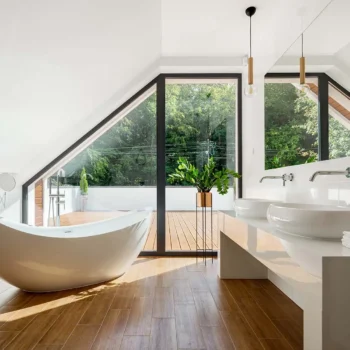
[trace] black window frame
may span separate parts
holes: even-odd
[[[166,209],[165,204],[166,196],[165,149],[165,102],[166,79],[176,78],[177,79],[233,79],[237,80],[237,111],[236,122],[237,138],[236,142],[237,148],[237,172],[242,175],[238,182],[238,187],[237,196],[241,199],[243,192],[243,178],[242,139],[242,73],[164,73],[159,75],[151,81],[89,131],[22,185],[22,223],[28,223],[28,188],[52,168],[87,140],[148,90],[156,85],[157,93],[156,101],[157,107],[157,132],[156,130],[157,138],[157,251],[142,251],[140,256],[195,256],[195,251],[166,251],[166,233],[165,229],[166,225]],[[218,252],[214,251],[212,255],[216,256]]]
[[[306,73],[307,78],[318,78],[318,161],[329,160],[329,100],[328,102],[329,94],[329,85],[333,86],[345,95],[350,97],[350,92],[325,73]],[[300,74],[298,73],[267,73],[264,78],[272,79],[295,78],[299,78]],[[264,134],[266,130],[264,126]],[[272,169],[265,169],[266,170],[274,170]],[[267,120],[265,118],[264,122]]]

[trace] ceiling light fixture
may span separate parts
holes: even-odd
[[[249,15],[250,21],[250,48],[248,60],[248,85],[245,87],[244,92],[246,96],[251,97],[256,95],[257,93],[257,89],[255,85],[254,84],[253,71],[253,67],[252,46],[252,22],[251,24],[252,17],[255,13],[256,11],[256,7],[248,7],[245,12],[248,17]]]
[[[309,85],[306,84],[306,63],[304,55],[304,35],[302,32],[301,37],[301,48],[300,67],[300,84],[299,86],[300,90],[306,93],[310,91],[310,89]]]

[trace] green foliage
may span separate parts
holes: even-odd
[[[234,168],[235,146],[235,137],[236,89],[233,84],[167,84],[166,92],[166,175],[173,173],[177,166],[177,158],[186,157],[198,167],[202,167],[207,161],[209,156],[214,157],[218,169],[225,167]],[[133,186],[141,184],[148,186],[156,186],[156,166],[157,162],[156,143],[156,93],[147,98],[77,156],[64,167],[67,175],[67,183],[74,185],[79,185],[81,169],[85,167],[90,186]]]
[[[235,147],[236,87],[232,84],[166,84],[166,177],[176,172],[179,157],[185,158],[198,169],[202,169],[210,157],[215,160],[217,171],[227,168],[235,169]],[[153,93],[79,154],[64,167],[67,177],[67,184],[79,185],[81,172],[84,167],[90,186],[133,186],[137,185],[156,186],[157,155],[156,148],[156,93]],[[317,104],[290,84],[270,84],[265,84],[265,110],[266,122],[265,129],[266,169],[274,168],[316,161],[318,156],[318,139]],[[350,131],[331,116],[330,121],[330,157],[335,158],[350,155]],[[188,181],[183,185],[191,185]]]
[[[269,169],[314,162],[318,160],[318,105],[306,94],[300,91],[290,83],[269,83],[265,85],[265,142],[266,152],[265,163],[266,169]],[[343,125],[329,114],[329,132],[330,158],[333,159],[348,156],[350,155],[350,130]]]
[[[80,188],[81,194],[86,195],[88,192],[88,184],[86,171],[84,167],[83,168],[81,172],[80,179]]]
[[[267,83],[265,86],[265,144],[266,151],[265,164],[266,169],[270,169],[300,164],[317,160],[317,142],[318,138],[317,117],[317,104],[313,101],[305,94],[289,83]]]
[[[190,163],[187,158],[180,157],[177,162],[178,165],[174,173],[168,176],[168,181],[173,184],[190,184],[197,188],[198,192],[210,192],[213,187],[216,186],[219,194],[223,195],[227,193],[230,185],[230,178],[238,178],[241,176],[232,170],[225,168],[218,170],[216,168],[216,164],[213,158],[210,158],[207,163],[200,170]]]

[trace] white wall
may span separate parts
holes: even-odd
[[[155,211],[157,208],[157,191],[155,187],[148,187],[90,187],[86,207],[86,211],[118,211],[139,210],[148,207],[152,207]],[[196,202],[196,189],[189,187],[166,187],[166,210],[171,211],[194,211]],[[63,215],[72,212],[81,211],[81,199],[79,187],[69,187],[61,186],[60,193],[65,193],[65,206],[61,205],[60,214]],[[212,189],[213,199],[213,210],[233,210],[234,191],[231,187],[226,195],[219,195],[216,189]],[[29,190],[28,223],[35,226],[35,209],[34,190]],[[44,189],[44,226],[46,226],[48,221],[49,199],[48,188]],[[56,213],[56,205],[54,204],[53,212]],[[50,217],[52,219],[52,208]]]
[[[157,205],[157,191],[155,187],[143,187],[90,187],[86,211],[102,211],[125,210],[135,210],[150,206],[156,211]],[[196,189],[187,187],[166,187],[166,210],[173,211],[190,211],[195,210],[195,201]],[[213,210],[228,210],[233,208],[233,189],[230,189],[228,194],[223,196],[218,194],[216,189],[213,189]]]
[[[350,166],[350,157],[295,166],[276,169],[266,171],[264,160],[265,155],[264,132],[265,128],[264,101],[264,79],[260,76],[255,80],[259,90],[258,95],[251,99],[244,99],[243,103],[244,107],[243,130],[243,163],[244,185],[244,197],[278,199],[294,202],[314,203],[325,204],[329,203],[335,204],[339,198],[343,202],[347,202],[350,206],[350,180],[343,176],[318,176],[314,182],[310,182],[309,178],[315,171],[322,170],[344,170]],[[282,186],[282,180],[266,180],[262,183],[258,183],[262,176],[281,175],[285,173],[293,173],[295,177],[293,182],[287,182],[285,187]]]

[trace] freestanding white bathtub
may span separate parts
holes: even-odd
[[[74,288],[98,283],[113,279],[124,274],[138,256],[146,241],[151,221],[151,210],[132,212],[120,217],[94,223],[75,226],[51,228],[35,227],[17,223],[4,219],[0,219],[0,277],[13,285],[26,291],[37,292],[48,292]]]

